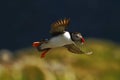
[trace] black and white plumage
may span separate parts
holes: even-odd
[[[68,27],[70,20],[71,19],[62,19],[64,20],[59,20],[55,22],[51,25],[50,35],[51,33],[52,37],[48,40],[44,40],[39,42],[35,42],[34,41],[33,46],[38,48],[40,51],[47,50],[58,47],[66,47],[70,52],[75,53],[79,53],[77,54],[82,53],[80,54],[84,53],[84,52],[80,50],[80,48],[76,45],[80,45],[84,43],[84,39],[80,33],[78,32],[70,32],[66,31],[67,26]],[[37,47],[36,45],[37,43]]]

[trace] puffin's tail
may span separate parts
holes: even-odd
[[[46,41],[41,40],[43,41],[38,42],[40,41],[34,42],[33,42],[32,46],[36,48],[37,48],[38,51],[43,51],[41,54],[41,58],[44,58],[46,53],[51,49],[46,48],[48,49],[43,49],[43,50],[40,48],[41,44],[48,42]]]
[[[43,39],[39,41],[37,41],[32,43],[32,46],[36,48],[40,51],[42,51],[41,46],[43,44],[48,42],[48,40],[47,39]]]

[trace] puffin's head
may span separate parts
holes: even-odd
[[[72,33],[71,34],[72,40],[75,41],[79,41],[83,44],[85,41],[81,34],[78,32],[74,32]]]

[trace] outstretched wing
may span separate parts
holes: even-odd
[[[63,46],[66,47],[70,52],[78,54],[85,54],[90,55],[94,52],[90,51],[86,51],[88,52],[81,50],[81,48],[80,47],[74,44],[71,44]]]
[[[67,44],[69,45],[65,45],[65,46],[70,52],[78,54],[83,54],[85,53],[81,50],[80,49],[79,47],[74,44]]]
[[[66,18],[62,20],[59,20],[55,22],[52,24],[51,23],[51,28],[50,33],[53,35],[57,34],[61,34],[64,33],[64,32],[68,25],[70,21],[70,19],[66,19]]]

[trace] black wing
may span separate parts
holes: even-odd
[[[74,44],[70,44],[63,46],[66,47],[70,52],[78,54],[83,54],[85,53],[81,50],[80,49],[79,47]]]
[[[84,45],[82,45],[78,42],[75,42],[75,44],[70,44],[63,46],[66,47],[70,52],[78,54],[83,54],[90,55],[94,53],[90,50],[80,49],[83,47],[79,47]]]
[[[52,24],[51,23],[51,28],[50,32],[53,36],[56,35],[64,33],[64,32],[66,29],[69,23],[70,19],[66,19],[66,18],[62,20],[59,20],[55,22]]]

